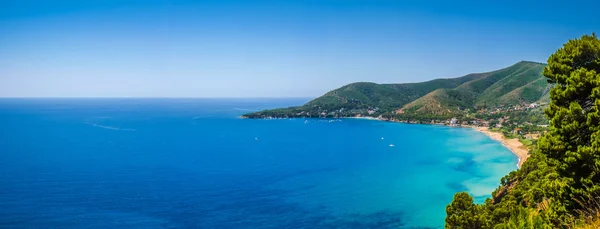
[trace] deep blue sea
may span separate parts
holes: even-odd
[[[468,191],[481,203],[499,184],[499,179],[516,168],[517,158],[506,148],[482,134],[470,129],[425,125],[414,125],[355,119],[300,119],[254,120],[237,118],[242,114],[262,109],[300,105],[309,99],[0,99],[0,228],[443,228],[446,206],[457,191]]]

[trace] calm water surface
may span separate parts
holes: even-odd
[[[308,99],[0,99],[0,228],[308,228],[442,228],[447,205],[456,191],[468,191],[482,202],[498,185],[501,177],[516,168],[517,159],[509,150],[482,134],[469,129],[424,125],[411,125],[352,119],[320,119],[251,120],[237,118],[240,114],[263,109],[303,104]]]

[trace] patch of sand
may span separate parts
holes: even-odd
[[[487,135],[492,139],[500,142],[506,147],[514,153],[519,159],[517,166],[520,168],[524,161],[530,156],[528,148],[524,145],[517,139],[509,139],[505,137],[502,133],[490,131],[487,127],[474,127],[474,129]]]

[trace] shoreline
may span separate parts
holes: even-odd
[[[521,168],[522,164],[529,158],[529,150],[517,139],[509,139],[505,137],[502,133],[490,131],[487,127],[472,127],[473,129],[486,135],[492,139],[499,142],[508,149],[514,154],[518,157],[517,168]]]
[[[519,170],[522,165],[529,157],[529,150],[517,139],[510,139],[505,137],[502,133],[490,131],[488,127],[466,126],[456,126],[462,128],[470,128],[474,130],[484,134],[493,140],[501,143],[505,147],[511,151],[518,158],[517,167]],[[399,122],[397,121],[385,120],[377,118],[371,117],[350,117],[350,118],[374,120],[392,122]],[[438,125],[436,124],[421,124],[424,125]]]
[[[509,139],[505,137],[502,133],[489,131],[488,127],[466,126],[455,126],[462,128],[470,128],[476,131],[484,134],[493,140],[501,143],[505,147],[511,151],[518,159],[517,168],[521,168],[521,166],[529,157],[529,150],[517,139]],[[375,117],[364,116],[362,117],[338,117],[344,119],[358,119],[378,121],[400,123],[404,123],[395,120],[391,120],[383,119]],[[435,124],[420,124],[423,125],[438,125],[437,123]],[[241,116],[241,118],[247,118],[242,116]],[[316,118],[319,119],[322,117]]]
[[[371,117],[365,116],[363,117],[341,117],[341,119],[358,119],[369,120],[382,121],[386,121],[375,117]]]

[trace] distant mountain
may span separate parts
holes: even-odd
[[[344,117],[360,115],[376,116],[381,115],[390,115],[398,113],[417,114],[446,115],[455,113],[466,108],[473,108],[485,106],[490,107],[504,105],[512,105],[522,103],[530,103],[546,99],[550,87],[542,73],[545,65],[540,63],[522,61],[509,67],[491,72],[471,74],[457,78],[439,79],[419,83],[381,84],[362,82],[349,84],[329,92],[301,106],[262,111],[245,115],[250,118],[279,117]]]

